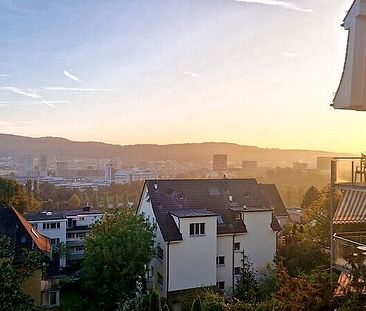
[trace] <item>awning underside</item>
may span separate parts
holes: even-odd
[[[349,224],[366,223],[366,192],[362,191],[352,190],[345,190],[342,195],[342,199],[336,209],[333,219],[333,224]]]

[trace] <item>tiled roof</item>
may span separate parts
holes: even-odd
[[[18,250],[20,247],[18,239],[19,233],[19,229],[24,233],[26,233],[28,237],[40,251],[49,255],[51,252],[51,244],[49,239],[44,236],[31,226],[31,225],[18,211],[11,207],[5,206],[0,207],[0,234],[7,236],[10,240],[13,248]],[[26,244],[26,248],[31,249],[31,244]]]
[[[271,211],[273,210],[265,198],[262,189],[261,185],[258,185],[255,179],[223,179],[162,180],[150,180],[145,182],[156,218],[165,241],[180,240],[182,237],[171,215],[178,210],[194,210],[202,212],[202,210],[217,214],[222,221],[217,226],[217,230],[218,234],[234,233],[243,233],[247,232],[246,227],[242,220],[236,218],[236,211],[243,211],[247,212],[258,211]],[[275,224],[273,228],[278,228]]]
[[[51,252],[51,244],[50,239],[44,236],[40,233],[34,228],[32,226],[18,211],[13,208],[12,208],[14,212],[34,242],[37,246],[39,250],[45,253],[50,254]]]
[[[263,191],[265,198],[273,208],[274,210],[274,215],[277,216],[285,216],[289,217],[289,215],[280,195],[277,188],[275,184],[260,184],[261,187]]]

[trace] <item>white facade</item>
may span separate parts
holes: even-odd
[[[227,294],[231,294],[235,285],[236,275],[242,265],[243,251],[253,265],[253,269],[258,269],[273,261],[276,250],[277,234],[271,229],[272,217],[272,211],[262,211],[258,212],[245,212],[243,216],[247,229],[247,233],[217,234],[217,216],[183,217],[172,216],[182,236],[182,240],[172,241],[164,241],[158,222],[155,243],[156,247],[161,247],[163,256],[158,256],[150,262],[150,276],[161,295],[165,296],[170,292],[215,285],[216,285]],[[142,198],[137,213],[143,213],[145,218],[155,225],[156,221],[151,202],[147,194],[146,186],[143,191]],[[190,225],[205,223],[205,234],[191,236],[190,231]]]
[[[61,243],[65,245],[67,249],[66,255],[61,256],[60,261],[60,267],[63,268],[67,265],[69,260],[77,260],[82,258],[84,253],[84,239],[91,229],[93,224],[102,220],[103,214],[100,212],[87,212],[80,210],[80,214],[74,211],[63,211],[61,216],[58,218],[50,212],[40,214],[38,219],[33,214],[32,219],[28,219],[29,223],[45,236],[51,239],[51,243],[56,246]],[[49,216],[49,219],[45,218]]]
[[[50,239],[53,246],[57,246],[58,244],[62,243],[66,246],[66,234],[67,220],[64,218],[56,219],[51,219],[29,220],[29,223],[43,235]],[[66,267],[66,256],[60,256],[60,267]]]
[[[145,169],[147,170],[140,169],[142,170],[133,170],[131,180],[134,181],[141,181],[157,179],[158,177],[157,171]]]
[[[200,217],[179,218],[179,228],[182,235],[182,240],[178,242],[169,244],[169,277],[168,292],[173,291],[189,289],[205,286],[211,286],[216,285],[216,259],[217,237],[216,230],[217,226],[216,221],[216,216]],[[205,223],[205,234],[201,235],[190,235],[189,230],[191,224],[198,224]]]
[[[362,110],[366,110],[366,64],[365,60],[366,50],[366,0],[355,0],[344,21],[343,27],[349,31],[346,60],[345,61],[344,69],[339,87],[336,93],[333,103],[334,108],[339,109]]]

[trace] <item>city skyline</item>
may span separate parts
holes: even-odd
[[[4,43],[0,48],[3,57],[0,61],[0,132],[34,137],[55,136],[80,141],[100,141],[122,145],[148,143],[161,144],[215,141],[224,141],[247,145],[288,149],[304,149],[346,152],[361,152],[359,142],[366,127],[362,114],[349,111],[335,111],[330,105],[342,71],[348,33],[339,25],[352,0],[330,1],[220,0],[212,1],[167,1],[147,2],[112,1],[107,4],[96,1],[77,3],[70,1],[51,3],[40,1],[25,3],[18,1],[0,1],[0,20],[3,25],[0,31]]]

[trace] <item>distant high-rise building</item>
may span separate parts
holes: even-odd
[[[227,154],[214,154],[213,159],[213,170],[216,171],[226,171],[227,169]]]
[[[258,162],[256,161],[242,161],[242,165],[243,173],[251,175],[256,174],[258,166]]]
[[[63,161],[59,161],[57,162],[56,163],[56,172],[55,172],[57,177],[64,177],[67,173],[67,162]]]
[[[317,157],[317,169],[320,170],[330,170],[331,168],[331,163],[332,157]]]
[[[114,164],[111,162],[112,163],[108,163],[105,168],[105,179],[110,180],[114,180],[114,176],[115,172]]]
[[[33,155],[29,154],[27,155],[25,155],[19,159],[19,175],[25,177],[31,177],[34,164],[34,160]]]
[[[293,169],[304,170],[308,168],[308,164],[303,162],[293,162]]]
[[[44,176],[43,177],[48,175],[47,172],[47,157],[45,155],[41,155],[41,157],[39,159],[39,172],[40,176]]]

